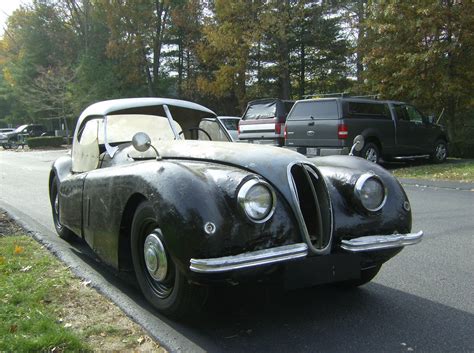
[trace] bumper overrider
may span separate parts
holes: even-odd
[[[244,253],[236,255],[216,258],[200,259],[190,259],[190,270],[197,273],[218,273],[279,263],[306,257],[308,256],[308,247],[306,243],[298,243],[296,244],[286,245],[272,248]],[[377,235],[365,236],[341,241],[340,248],[350,253],[368,252],[402,247],[419,243],[423,236],[423,230],[416,233],[385,235]]]

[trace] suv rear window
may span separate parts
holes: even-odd
[[[288,117],[289,120],[298,119],[339,119],[337,100],[325,100],[323,101],[316,101],[298,102],[294,107],[291,113]]]
[[[244,114],[242,118],[244,120],[272,119],[277,117],[280,120],[284,122],[284,120],[294,104],[294,101],[275,99],[265,99],[267,100],[254,101],[249,103]]]
[[[380,103],[356,102],[348,102],[348,109],[350,115],[356,118],[360,116],[375,118],[377,117],[382,118],[389,118],[389,113],[386,104]]]
[[[269,119],[274,118],[276,114],[276,109],[277,105],[275,101],[267,103],[261,103],[249,105],[242,119],[244,120],[248,120]]]

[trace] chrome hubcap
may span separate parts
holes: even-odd
[[[54,208],[55,212],[59,217],[59,197],[57,193],[55,199],[54,204]]]
[[[377,161],[377,152],[372,148],[371,148],[367,150],[366,155],[366,159],[371,162],[376,163]]]
[[[144,245],[144,258],[146,267],[149,274],[154,280],[159,281],[164,281],[167,275],[168,271],[168,263],[166,253],[163,244],[157,234],[157,230],[155,230],[146,237]]]
[[[59,230],[60,228],[61,230],[62,226],[59,219],[59,194],[57,193],[55,197],[54,203],[53,208],[54,206],[54,212],[56,216],[56,222],[55,220],[56,226]]]
[[[436,156],[438,160],[443,160],[446,156],[446,146],[443,144],[439,144],[436,148]]]

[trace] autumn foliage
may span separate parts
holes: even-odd
[[[299,98],[313,93],[346,92],[357,94],[377,94],[382,98],[409,101],[420,107],[426,115],[433,115],[448,127],[454,153],[463,157],[474,153],[474,86],[474,5],[473,1],[449,0],[416,2],[351,0],[322,1],[256,0],[38,0],[21,7],[11,15],[0,43],[0,126],[57,117],[66,118],[70,125],[84,107],[95,101],[114,98],[140,96],[161,96],[188,99],[208,106],[219,114],[240,115],[248,100],[266,97]]]

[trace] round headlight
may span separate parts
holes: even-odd
[[[243,209],[245,213],[253,222],[260,223],[267,221],[273,214],[275,207],[275,194],[272,187],[267,183],[258,179],[251,179],[247,181],[240,187],[237,198],[239,203]]]
[[[360,176],[355,185],[355,193],[364,208],[370,211],[374,212],[380,210],[384,205],[387,197],[385,188],[380,178],[372,174],[364,174]]]

